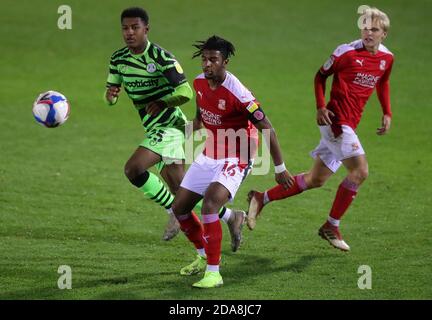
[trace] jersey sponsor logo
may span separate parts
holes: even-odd
[[[137,80],[129,82],[124,82],[125,86],[130,88],[149,87],[154,87],[158,86],[158,79],[151,79],[147,80]]]
[[[380,70],[385,70],[386,65],[386,61],[385,60],[381,60],[380,63]]]
[[[183,74],[184,71],[183,70],[180,64],[176,61],[174,64],[174,65],[176,69],[179,74]]]
[[[357,59],[355,60],[356,62],[357,63],[361,66],[363,67],[363,60],[364,62],[363,58],[362,60]]]
[[[226,101],[222,99],[219,99],[218,104],[218,109],[222,110],[226,110]]]
[[[251,102],[247,108],[246,109],[251,113],[252,113],[256,110],[258,109],[258,105],[254,102]]]
[[[201,91],[197,91],[197,92],[201,99],[203,98],[203,95]]]
[[[152,73],[156,71],[156,65],[153,63],[149,63],[146,68],[147,72]]]
[[[376,76],[364,73],[358,72],[353,82],[355,84],[362,85],[360,86],[371,88],[375,88],[376,84],[380,78],[380,76]]]
[[[324,64],[323,66],[323,70],[328,71],[330,69],[334,62],[334,56],[332,55]]]
[[[222,124],[221,117],[223,116],[216,114],[215,114],[210,111],[200,107],[200,112],[201,118],[203,121],[204,122],[211,125],[220,125]]]

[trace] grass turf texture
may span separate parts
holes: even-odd
[[[225,287],[209,291],[193,290],[190,285],[200,277],[181,277],[178,269],[194,260],[195,252],[182,234],[168,243],[160,239],[168,215],[131,186],[123,175],[123,165],[144,136],[138,118],[124,92],[115,108],[106,107],[101,100],[110,53],[123,46],[118,18],[122,9],[136,3],[129,1],[67,1],[73,12],[73,30],[65,31],[57,28],[59,1],[19,1],[3,0],[0,14],[2,47],[0,113],[0,299],[372,299],[432,299],[430,218],[431,200],[431,99],[428,76],[431,72],[430,1],[376,1],[372,3],[389,14],[393,26],[386,44],[396,57],[391,83],[394,118],[389,136],[378,137],[374,130],[380,125],[381,111],[375,94],[369,101],[358,133],[368,156],[371,174],[342,222],[342,231],[352,250],[348,255],[335,250],[317,236],[317,230],[327,216],[338,185],[345,173],[343,169],[322,188],[268,206],[254,231],[244,230],[244,243],[238,253],[230,253],[228,229],[224,226],[222,273]],[[307,153],[318,144],[319,134],[314,122],[313,76],[337,45],[359,38],[357,1],[224,1],[220,3],[209,1],[147,1],[151,26],[150,39],[173,52],[182,64],[190,82],[200,71],[199,60],[191,60],[192,42],[217,34],[232,40],[238,51],[228,67],[257,96],[277,130],[288,167],[294,173],[308,170],[312,163]],[[35,123],[31,114],[31,105],[38,93],[50,89],[60,91],[71,101],[71,117],[63,127],[47,130]],[[266,176],[250,176],[239,191],[234,207],[246,208],[246,194],[249,189],[271,187],[274,183],[272,173]],[[72,266],[73,290],[58,290],[58,265]],[[369,265],[372,269],[372,290],[358,290],[359,265]],[[190,119],[195,113],[192,101],[183,107]]]

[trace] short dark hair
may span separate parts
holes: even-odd
[[[148,25],[149,21],[149,17],[147,13],[143,8],[137,7],[132,7],[125,9],[121,14],[121,22],[122,22],[124,18],[139,18],[143,21],[145,25]]]
[[[220,51],[224,58],[224,59],[228,59],[230,56],[234,56],[235,54],[235,49],[234,45],[230,42],[222,38],[215,35],[213,35],[213,36],[204,41],[196,41],[196,43],[192,45],[199,50],[194,53],[192,58],[198,57],[198,56],[202,55],[203,50],[216,50]]]

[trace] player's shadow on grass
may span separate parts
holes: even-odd
[[[265,271],[265,274],[275,273],[282,272],[290,272],[299,273],[303,272],[311,265],[313,261],[321,257],[318,255],[307,255],[301,256],[298,260],[289,263],[285,265],[274,266],[275,262],[273,259],[268,258],[264,258],[260,256],[250,255],[244,255],[239,256],[238,263],[232,265],[223,272],[227,275],[234,275],[240,273],[242,274],[242,279],[246,276],[256,276],[260,273]],[[286,258],[289,260],[289,257]]]
[[[60,290],[52,286],[20,290],[6,293],[0,296],[3,299],[26,299],[30,298],[45,299],[70,299],[75,297],[76,291],[84,290],[84,297],[91,299],[195,299],[203,298],[208,299],[220,299],[220,290],[230,292],[238,298],[246,299],[248,297],[242,295],[245,285],[251,290],[250,280],[259,277],[265,277],[277,273],[301,273],[307,270],[314,261],[322,257],[321,255],[303,255],[293,262],[287,255],[287,264],[280,264],[280,257],[276,260],[265,257],[241,253],[225,253],[226,258],[222,262],[222,272],[226,285],[215,291],[204,291],[191,288],[191,284],[201,278],[202,274],[189,277],[180,276],[175,266],[172,271],[156,271],[128,274],[124,274],[120,276],[106,277],[75,281],[72,290]],[[88,293],[88,289],[95,289],[95,296]],[[76,297],[82,299],[83,294],[77,294]]]
[[[222,263],[224,281],[228,284],[215,291],[204,291],[192,288],[191,284],[201,278],[203,274],[187,277],[181,276],[174,272],[150,272],[138,274],[134,274],[127,277],[132,286],[128,288],[119,288],[115,290],[98,295],[96,299],[127,299],[135,297],[139,299],[199,299],[200,297],[204,299],[220,299],[220,290],[230,290],[243,292],[244,286],[251,290],[250,279],[257,277],[264,277],[274,273],[303,273],[317,259],[322,257],[319,255],[306,255],[302,256],[298,259],[287,264],[280,265],[280,263],[275,267],[275,260],[254,255],[246,255],[229,254],[229,259]],[[107,284],[108,279],[101,279],[96,281],[88,282],[84,285],[88,286]],[[246,299],[248,296],[242,296],[236,293],[238,299]],[[153,279],[149,284],[148,279]]]

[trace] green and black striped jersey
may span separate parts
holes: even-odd
[[[180,127],[187,121],[185,116],[178,106],[186,102],[192,98],[192,91],[181,67],[173,55],[155,44],[148,41],[147,46],[143,53],[139,54],[132,54],[127,46],[117,51],[111,56],[107,86],[119,86],[123,85],[125,91],[134,104],[139,113],[146,130],[150,130],[161,125]],[[151,102],[157,100],[163,100],[170,106],[154,117],[146,114],[145,109],[146,105]]]

